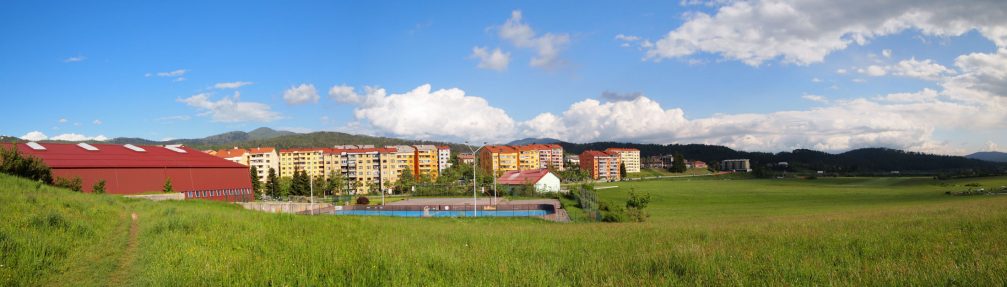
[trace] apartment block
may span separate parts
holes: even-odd
[[[562,146],[554,144],[532,144],[534,145],[528,145],[537,150],[539,154],[539,168],[545,169],[549,168],[560,171],[565,170],[564,163],[564,151]]]
[[[388,162],[388,158],[394,155],[394,149],[386,148],[354,148],[348,149],[332,148],[325,153],[325,158],[326,179],[337,173],[344,178],[346,190],[352,190],[359,194],[365,194],[379,192],[388,186],[391,179],[387,175],[392,166]]]
[[[275,148],[269,147],[265,148],[253,148],[249,149],[247,157],[248,159],[249,165],[256,168],[258,179],[262,182],[266,182],[268,178],[268,171],[271,167],[275,172],[279,172],[279,164],[280,160]]]
[[[414,174],[418,176],[425,176],[430,178],[430,180],[436,180],[439,174],[439,150],[437,146],[431,145],[416,145],[412,147],[415,149],[414,159],[415,157],[413,169]]]
[[[518,159],[519,153],[516,148],[509,146],[486,146],[479,150],[478,161],[480,168],[486,172],[489,172],[496,176],[508,171],[519,170],[519,164]]]
[[[592,179],[596,180],[617,181],[621,179],[619,171],[619,167],[621,163],[619,154],[612,152],[598,151],[590,150],[582,153],[579,157],[581,169],[587,171]]]
[[[518,146],[514,147],[518,152],[518,170],[537,170],[542,168],[540,162],[540,154],[539,149],[531,145],[527,145],[525,146]]]
[[[639,173],[641,169],[640,150],[633,148],[609,148],[605,150],[606,152],[615,153],[619,155],[621,163],[625,166],[627,173]]]
[[[720,162],[720,170],[725,171],[737,171],[750,172],[751,170],[750,159],[727,159],[729,160],[724,160]]]
[[[248,156],[248,150],[236,148],[216,151],[216,152],[212,154],[218,157],[223,158],[229,161],[241,164],[247,166],[249,165]]]
[[[450,160],[451,156],[451,152],[450,147],[446,146],[438,146],[438,164],[439,172],[443,172],[447,168],[451,166]]]
[[[280,168],[278,173],[280,177],[292,177],[296,171],[305,171],[309,176],[316,177],[320,176],[324,177],[326,172],[325,165],[325,153],[329,150],[325,148],[296,148],[294,149],[281,149],[279,153],[280,159]]]

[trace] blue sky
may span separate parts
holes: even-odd
[[[124,137],[191,138],[263,126],[304,132],[327,130],[407,138],[502,142],[525,137],[553,137],[576,142],[607,140],[658,143],[710,143],[746,150],[773,151],[809,148],[835,152],[872,146],[954,154],[1000,149],[997,143],[1007,143],[1007,78],[1003,71],[1007,65],[1005,7],[995,2],[914,1],[841,5],[828,1],[734,2],[609,1],[441,2],[433,4],[412,1],[322,2],[116,2],[94,3],[19,1],[3,3],[0,12],[0,80],[10,120],[0,122],[0,134],[36,139],[78,139]]]

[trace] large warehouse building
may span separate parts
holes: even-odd
[[[204,199],[230,201],[247,201],[254,200],[248,167],[200,151],[177,145],[161,146],[144,146],[105,144],[88,144],[40,143],[31,142],[15,144],[21,153],[41,158],[51,169],[53,178],[81,178],[84,192],[91,192],[94,184],[101,180],[106,180],[105,192],[111,194],[137,194],[159,192],[163,189],[165,182],[170,179],[173,191],[183,193],[186,199]]]

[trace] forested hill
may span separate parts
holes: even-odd
[[[681,153],[686,159],[703,161],[714,164],[723,160],[743,158],[752,160],[753,168],[766,168],[781,162],[787,162],[789,166],[788,170],[801,171],[820,171],[847,173],[887,173],[893,171],[904,173],[932,173],[981,174],[1001,173],[1007,168],[1007,164],[1001,164],[955,156],[938,155],[904,151],[884,148],[866,148],[835,154],[804,149],[800,149],[789,152],[770,153],[737,151],[723,146],[696,144],[673,144],[667,145],[602,142],[579,144],[560,142],[567,153],[578,154],[586,150],[603,150],[610,147],[638,148],[642,157]]]
[[[250,132],[234,131],[198,139],[182,139],[166,141],[155,141],[138,138],[115,138],[105,143],[148,145],[182,144],[197,149],[222,149],[236,147],[248,148],[255,147],[295,148],[318,147],[331,147],[335,145],[372,145],[376,146],[397,145],[446,145],[451,147],[454,152],[468,151],[468,148],[461,144],[416,140],[411,140],[350,134],[338,132],[325,132],[297,133],[286,131],[279,131],[266,128],[260,128]]]

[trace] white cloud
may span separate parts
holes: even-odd
[[[331,98],[336,101],[340,103],[358,103],[361,101],[361,97],[356,93],[353,87],[343,84],[345,85],[336,85],[330,88],[328,93]]]
[[[283,98],[287,103],[292,105],[308,103],[317,103],[319,99],[319,96],[314,86],[310,84],[302,84],[296,87],[292,87],[285,91],[283,95]]]
[[[987,141],[985,147],[985,151],[998,151],[999,149],[998,145],[992,141]]]
[[[559,52],[570,42],[570,36],[567,34],[557,34],[547,33],[537,36],[532,27],[522,21],[522,12],[519,10],[513,10],[511,16],[499,29],[498,34],[500,38],[508,41],[516,47],[533,49],[537,52],[536,56],[532,58],[530,65],[535,67],[554,68],[559,64]]]
[[[954,74],[954,71],[929,59],[921,61],[912,58],[908,60],[903,60],[896,64],[886,66],[872,65],[865,69],[858,69],[858,73],[866,74],[872,76],[884,76],[888,74],[898,76],[911,77],[931,81],[935,81],[940,79],[946,75]]]
[[[889,49],[883,49],[882,51],[882,55],[886,58],[891,58],[892,54],[892,51]]]
[[[65,123],[69,121],[65,118],[61,118],[57,121],[62,124],[63,123]]]
[[[100,125],[104,123],[101,120],[97,119],[96,119],[91,122],[95,125]]]
[[[75,57],[71,57],[64,59],[65,64],[66,63],[79,62],[83,61],[87,59],[87,57],[83,56],[73,56]]]
[[[20,137],[21,139],[29,141],[38,141],[47,140],[48,138],[45,134],[39,131],[32,131]]]
[[[819,83],[823,81],[819,78],[815,77],[810,80],[815,83]]]
[[[807,94],[802,96],[802,98],[810,101],[822,103],[827,103],[828,99],[823,96],[817,95]]]
[[[491,51],[484,47],[474,47],[472,53],[471,57],[479,59],[478,67],[484,69],[489,69],[499,71],[503,71],[507,69],[510,59],[510,53],[506,52],[502,52],[499,48],[496,48]]]
[[[253,82],[237,81],[233,82],[226,82],[216,83],[213,88],[220,89],[236,89],[242,87],[242,86],[251,85],[253,84]]]
[[[164,122],[185,121],[190,120],[192,116],[186,115],[176,115],[172,116],[168,116],[160,117],[154,120]]]
[[[209,115],[216,122],[270,122],[282,118],[279,114],[271,110],[270,106],[262,103],[252,102],[244,102],[240,101],[240,93],[235,92],[234,96],[229,98],[225,97],[216,101],[209,100],[210,93],[200,93],[184,99],[178,99],[178,101],[203,111],[200,115],[205,116]]]
[[[768,60],[780,58],[782,62],[803,65],[820,62],[829,54],[854,44],[863,46],[873,38],[895,34],[907,30],[914,30],[929,36],[957,36],[975,30],[999,47],[1007,47],[1007,7],[1000,1],[974,1],[964,5],[959,1],[943,0],[921,1],[904,0],[888,1],[833,1],[829,0],[783,1],[737,1],[718,8],[713,15],[700,12],[685,13],[685,22],[668,33],[646,50],[645,59],[658,60],[687,56],[699,53],[719,54],[722,58],[738,60],[750,65],[757,66]]]
[[[177,70],[164,72],[160,72],[156,73],[157,76],[162,77],[178,77],[182,76],[188,72],[188,70],[184,69],[179,69]]]
[[[91,137],[80,134],[72,133],[65,133],[67,134],[62,134],[49,138],[49,140],[70,141],[78,141],[76,142],[83,141],[106,141],[110,139],[102,135]]]
[[[845,69],[844,69],[841,68],[836,70],[836,73],[839,74],[843,75],[848,73],[849,72]]]
[[[358,101],[354,113],[356,119],[374,128],[395,135],[422,138],[446,137],[462,140],[491,141],[502,141],[509,140],[515,129],[515,122],[504,110],[490,106],[486,100],[480,97],[466,95],[464,91],[456,88],[432,91],[430,84],[425,84],[405,93],[388,95],[384,89],[369,87],[365,87],[365,96]]]

